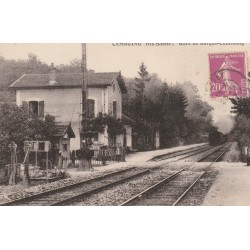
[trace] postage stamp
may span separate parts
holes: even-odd
[[[235,96],[240,97],[247,97],[247,82],[246,73],[245,52],[235,52],[233,53],[223,53],[209,54],[210,79],[210,94],[212,98],[219,97],[231,97]]]

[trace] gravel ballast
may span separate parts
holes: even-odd
[[[72,205],[82,205],[87,206],[91,205],[108,206],[119,205],[128,199],[144,190],[177,171],[187,166],[190,172],[201,172],[206,169],[209,163],[208,162],[198,163],[192,163],[208,152],[204,152],[179,161],[178,162],[178,157],[160,162],[153,162],[123,163],[111,165],[104,168],[100,168],[100,171],[88,172],[78,172],[74,170],[71,170],[71,174],[72,178],[63,179],[55,182],[43,184],[26,188],[19,184],[14,186],[4,186],[0,187],[0,203],[2,203],[29,196],[35,194],[65,186],[109,173],[135,166],[141,169],[151,169],[151,173],[145,176],[139,177],[128,182],[108,189],[99,193],[93,195],[81,201],[76,202]],[[212,168],[197,184],[193,189],[193,191],[183,201],[180,205],[198,205],[202,204],[204,198],[215,180],[221,168]],[[237,160],[237,143],[233,143],[228,152],[223,158],[224,161],[232,161]],[[215,151],[212,148],[210,152]],[[172,160],[177,160],[176,163]]]
[[[0,197],[0,204],[10,201],[23,198],[31,195],[51,190],[62,187],[92,178],[104,175],[105,174],[112,173],[117,171],[119,170],[126,169],[128,168],[121,168],[119,169],[109,170],[97,172],[92,172],[84,173],[84,175],[80,176],[75,176],[74,178],[70,178],[64,179],[50,183],[46,183],[35,186],[26,187],[20,184],[13,186],[4,186],[1,191],[2,195]],[[6,191],[7,188],[7,193]]]
[[[109,189],[85,199],[82,201],[76,202],[71,205],[77,205],[92,206],[96,205],[101,206],[114,206],[119,205],[128,199],[137,194],[141,192],[157,182],[167,177],[174,173],[174,172],[168,169],[160,169],[162,170],[152,171],[150,175],[144,176],[128,182],[126,183]]]

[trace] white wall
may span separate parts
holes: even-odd
[[[122,116],[122,94],[119,85],[117,81],[114,81],[113,85],[110,86],[107,88],[108,92],[108,112],[109,114],[112,113],[113,105],[113,101],[116,101],[117,103],[117,118],[121,118]],[[115,92],[113,86],[114,84],[115,86]]]
[[[80,101],[81,101],[81,89],[40,89],[38,90],[19,90],[16,92],[17,100],[17,105],[21,105],[23,101],[29,102],[33,100],[44,101],[44,111],[45,115],[48,114],[55,116],[56,121],[66,125],[71,122],[71,125],[76,137],[71,139],[71,150],[80,148],[80,118],[79,114],[81,113]]]
[[[44,101],[44,109],[45,115],[48,114],[55,116],[56,122],[60,122],[65,125],[71,123],[72,128],[77,138],[71,138],[71,150],[75,149],[79,149],[80,145],[80,139],[81,115],[81,88],[75,89],[50,89],[28,90],[16,90],[16,99],[17,105],[21,105],[23,101],[29,102],[30,101]],[[95,100],[95,116],[100,112],[107,113],[111,112],[110,107],[112,107],[113,101],[117,101],[117,118],[121,118],[122,111],[121,109],[122,103],[121,94],[119,86],[117,82],[115,82],[115,92],[113,92],[113,86],[106,88],[88,88],[88,98]],[[107,130],[105,130],[104,134],[99,134],[99,141],[105,145],[108,145],[108,139]],[[121,141],[120,137],[118,140]]]
[[[155,145],[156,149],[159,149],[160,147],[160,134],[158,129],[155,134]]]
[[[132,127],[128,125],[125,125],[126,130],[126,134],[127,146],[131,148],[132,148]]]

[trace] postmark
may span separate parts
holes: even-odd
[[[246,56],[244,52],[233,52],[231,53],[223,53],[209,54],[210,82],[210,95],[212,98],[221,97],[247,97],[247,89],[246,66],[246,61],[245,63]]]

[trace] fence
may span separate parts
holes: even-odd
[[[96,146],[94,148],[93,146],[94,154],[94,155],[91,161],[93,166],[94,167],[99,166],[103,166],[112,163],[125,161],[126,149],[125,147],[118,146],[118,147]],[[6,183],[7,184],[9,180],[10,176],[10,171],[11,167],[10,164],[9,164],[0,169],[0,184]],[[37,176],[37,175],[41,174],[41,170],[39,173],[39,170],[45,169],[40,166],[31,166],[31,164],[29,169],[30,171],[31,177]],[[17,164],[17,170],[16,174],[19,179],[23,170],[21,170],[20,164]],[[75,166],[76,168],[78,165],[78,160],[76,157]],[[53,170],[53,166],[50,166],[50,169]],[[69,166],[71,165],[69,160]]]
[[[111,163],[125,161],[125,156],[126,152],[125,148],[120,146],[118,147],[110,147],[104,146],[96,145],[93,147],[94,155],[91,160],[93,167],[98,166],[103,166]],[[79,165],[78,164],[78,160],[76,157],[75,166]]]
[[[125,161],[125,151],[124,147],[104,147],[106,148],[95,149],[94,151],[94,155],[92,159],[92,165],[95,166],[105,165],[110,163],[117,162]]]
[[[9,181],[11,174],[11,166],[12,165],[9,164],[5,165],[6,166],[0,168],[0,184],[7,184]],[[21,179],[21,164],[16,164],[16,172],[15,170],[16,179],[17,181]]]

